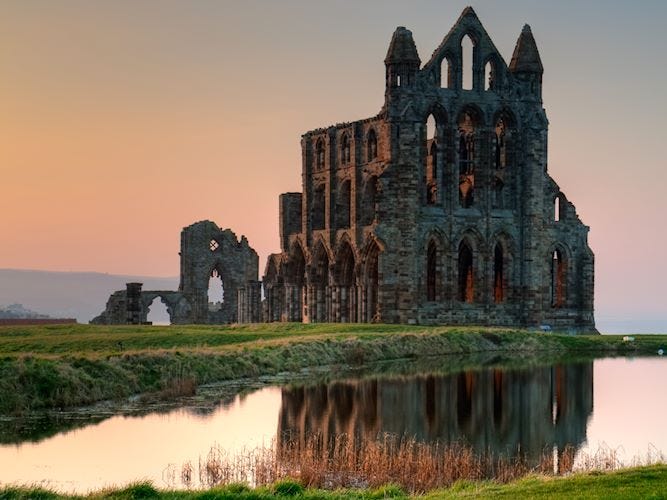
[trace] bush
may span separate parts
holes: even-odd
[[[294,480],[290,479],[284,479],[273,484],[273,490],[276,495],[285,496],[291,496],[302,495],[305,489],[300,483]]]

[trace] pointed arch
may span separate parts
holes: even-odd
[[[351,186],[351,179],[345,179],[340,182],[336,199],[336,227],[339,229],[345,229],[351,227],[351,213],[352,209]]]
[[[330,253],[321,238],[316,244],[314,248],[310,282],[311,288],[309,291],[312,295],[312,300],[310,303],[311,310],[310,317],[311,321],[320,322],[328,321],[331,301],[330,298]]]
[[[425,183],[425,197],[427,205],[432,205],[436,203],[438,198],[438,186],[437,182],[439,165],[438,164],[438,127],[434,115],[430,114],[427,119],[426,124],[426,139],[424,144],[425,148],[425,173],[424,177]]]
[[[459,202],[461,207],[465,208],[469,208],[473,206],[475,201],[475,174],[477,159],[476,155],[477,131],[482,122],[481,117],[481,111],[477,108],[471,105],[467,105],[461,111],[458,116],[457,157],[459,172]]]
[[[559,222],[565,218],[566,208],[566,199],[562,192],[558,192],[554,198],[553,207],[554,207],[553,214],[553,222]]]
[[[313,198],[311,208],[311,226],[313,230],[321,230],[326,228],[326,184],[322,183],[314,187],[313,192]]]
[[[551,257],[550,267],[551,285],[551,306],[554,308],[561,308],[566,307],[568,290],[567,284],[568,276],[568,255],[565,249],[561,244],[557,244],[554,248]]]
[[[461,52],[462,90],[470,90],[474,89],[474,78],[475,72],[474,68],[475,52],[475,43],[472,36],[466,32],[461,39]]]
[[[450,53],[445,53],[440,61],[439,68],[439,74],[440,88],[454,88],[454,83],[455,67],[453,63],[454,59]]]
[[[339,293],[339,302],[340,322],[357,322],[357,306],[358,302],[357,293],[357,268],[356,264],[355,253],[350,242],[347,239],[342,241],[337,250],[336,257],[334,274]]]
[[[288,321],[302,321],[304,307],[307,306],[306,281],[306,255],[300,242],[297,240],[291,245],[287,261],[285,265],[285,297],[286,309],[285,314]]]

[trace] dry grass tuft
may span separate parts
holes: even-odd
[[[375,488],[388,484],[396,484],[409,493],[418,494],[440,488],[449,487],[458,481],[473,481],[490,480],[500,483],[507,483],[531,474],[550,475],[563,475],[573,471],[616,470],[623,466],[614,449],[601,448],[596,454],[578,457],[575,468],[575,447],[568,446],[556,454],[551,450],[546,450],[539,459],[530,461],[519,452],[512,456],[476,452],[471,446],[460,444],[423,443],[413,439],[386,434],[375,440],[358,440],[342,434],[325,441],[321,434],[314,434],[303,441],[284,439],[270,446],[244,450],[232,456],[218,447],[213,447],[205,458],[200,458],[197,470],[200,485],[208,487],[242,483],[258,486],[266,486],[288,478],[293,479],[306,487],[330,489],[345,488]],[[192,488],[195,471],[191,463],[187,462],[182,466],[181,475],[182,485]],[[662,454],[655,453],[646,460],[645,464],[664,461]]]

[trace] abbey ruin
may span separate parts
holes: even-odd
[[[594,256],[587,242],[588,227],[581,223],[574,206],[547,172],[547,117],[542,105],[542,63],[530,27],[524,25],[508,66],[502,58],[472,8],[468,7],[423,66],[410,31],[400,26],[394,31],[384,63],[386,68],[385,104],[375,117],[309,131],[302,136],[302,192],[280,195],[280,252],[269,257],[261,285],[257,280],[257,258],[244,239],[235,246],[207,231],[187,244],[198,246],[198,265],[189,267],[182,243],[181,287],[170,300],[173,322],[299,321],[308,322],[360,322],[547,327],[574,332],[595,330],[593,311]],[[130,286],[118,295],[116,317],[108,305],[101,322],[145,320],[145,300],[134,299],[135,317],[130,312]],[[231,298],[217,314],[211,313],[202,283],[214,272],[220,273]],[[472,60],[463,60],[463,39],[472,43]],[[463,71],[472,72],[467,89]]]

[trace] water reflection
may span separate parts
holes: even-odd
[[[344,381],[305,387],[283,388],[278,431],[278,446],[303,442],[314,433],[321,434],[325,442],[332,442],[338,434],[346,434],[357,439],[373,439],[385,433],[414,437],[417,441],[468,444],[477,451],[510,454],[520,451],[529,461],[539,461],[544,452],[554,448],[562,452],[567,445],[578,447],[586,440],[586,427],[593,410],[593,362],[521,370],[491,369],[464,372],[452,375],[427,375],[397,378],[378,378]]]

